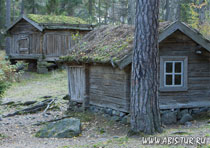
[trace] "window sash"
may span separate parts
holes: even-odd
[[[182,61],[164,61],[164,86],[167,87],[183,87],[183,81],[184,73],[183,73],[184,71],[183,66],[184,62]],[[168,75],[172,75],[172,85],[167,85],[166,82],[166,76]],[[179,75],[181,76],[181,84],[179,85],[175,84],[175,76],[176,76]],[[172,72],[166,72],[166,64],[168,63],[172,63]],[[177,63],[181,63],[181,72],[175,72],[175,64]]]

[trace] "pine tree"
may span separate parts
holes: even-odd
[[[134,49],[132,65],[132,69],[131,92],[131,105],[130,109],[131,117],[131,130],[135,132],[142,132],[148,134],[152,134],[156,132],[160,132],[162,131],[161,127],[159,106],[158,99],[158,55],[159,51],[158,46],[158,30],[159,0],[137,0],[135,27],[135,34]]]

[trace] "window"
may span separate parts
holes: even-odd
[[[187,57],[179,56],[181,57],[173,56],[175,57],[171,56],[170,57],[164,56],[165,57],[160,57],[160,91],[186,91],[187,89]]]

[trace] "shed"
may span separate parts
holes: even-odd
[[[26,16],[25,15],[21,16],[18,20],[8,27],[7,32],[10,37],[10,47],[8,51],[7,50],[7,54],[11,60],[34,60],[43,59],[46,61],[54,61],[59,60],[59,56],[66,55],[68,49],[70,49],[73,43],[72,34],[79,33],[83,35],[92,30],[94,26],[88,24],[83,20],[79,18],[66,16],[39,15],[34,14],[30,14]]]
[[[68,70],[69,92],[72,100],[85,103],[89,102],[90,104],[102,107],[109,108],[125,112],[129,112],[130,102],[131,67],[134,32],[134,28],[127,25],[121,25],[119,26],[104,26],[87,34],[82,41],[71,49],[71,53],[67,56],[62,57],[62,60],[66,63]],[[204,38],[197,30],[193,29],[186,24],[181,22],[162,22],[159,26],[159,99],[160,109],[176,109],[204,107],[210,107],[210,41]]]

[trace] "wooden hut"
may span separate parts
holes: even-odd
[[[68,70],[69,92],[72,100],[85,103],[89,103],[96,106],[106,107],[124,112],[129,112],[130,102],[131,69],[134,28],[127,25],[123,25],[119,26],[104,26],[87,34],[82,42],[74,47],[70,55],[62,57],[62,60],[67,64]],[[196,30],[181,22],[165,22],[160,23],[159,34],[159,60],[159,93],[160,109],[166,109],[188,108],[203,107],[210,107],[210,42],[206,39]]]
[[[7,53],[10,60],[35,60],[42,59],[46,61],[55,61],[59,59],[59,56],[66,55],[68,50],[69,50],[73,43],[72,36],[73,34],[78,33],[82,35],[85,34],[93,29],[93,25],[88,25],[85,21],[79,18],[66,16],[62,16],[40,15],[30,14],[26,16],[25,15],[21,16],[15,23],[8,27],[7,32],[10,37],[10,47]]]

